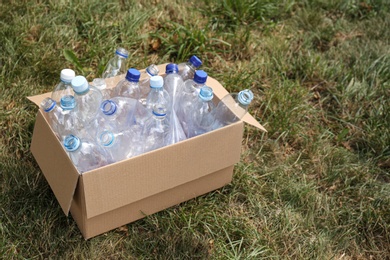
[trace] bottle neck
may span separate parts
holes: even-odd
[[[189,62],[186,63],[186,64],[190,69],[191,71],[195,71],[196,69],[196,68],[193,63]]]
[[[74,91],[75,94],[81,96],[86,94],[90,91],[90,87],[88,86],[84,91],[80,92],[78,92]]]
[[[101,145],[105,147],[109,147],[113,145],[115,141],[115,137],[113,133],[109,131],[104,131],[100,134],[99,139],[99,141]]]
[[[104,115],[108,116],[112,116],[116,114],[118,105],[114,101],[108,100],[104,100],[106,101],[103,101],[100,108]]]

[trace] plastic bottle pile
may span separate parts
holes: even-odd
[[[179,64],[167,64],[165,76],[159,76],[157,66],[151,65],[142,73],[136,69],[132,68],[125,70],[128,51],[118,47],[114,57],[108,63],[101,78],[94,80],[91,86],[84,76],[75,76],[74,70],[66,69],[61,71],[60,82],[53,91],[51,97],[42,101],[41,108],[47,114],[50,125],[64,146],[75,166],[82,173],[106,165],[126,159],[211,131],[240,120],[244,116],[253,97],[251,90],[245,90],[225,96],[222,100],[215,104],[212,88],[205,85],[207,80],[207,72],[196,69],[203,63],[196,56],[192,56],[188,62]],[[105,78],[122,75],[125,71],[126,75],[113,89],[106,88]]]

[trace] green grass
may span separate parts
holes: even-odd
[[[268,1],[206,0],[193,3],[189,1],[106,1],[1,1],[0,6],[0,144],[0,255],[7,259],[63,258],[68,259],[282,259],[390,259],[390,30],[390,11],[387,1],[305,1],[283,0]],[[249,111],[269,130],[267,134],[248,126],[243,135],[241,162],[236,165],[233,182],[225,187],[86,241],[82,237],[73,219],[65,217],[29,150],[37,109],[25,97],[50,91],[58,80],[60,70],[68,66],[91,80],[98,76],[117,46],[123,46],[130,51],[130,66],[143,69],[151,63],[182,62],[195,53],[204,61],[203,69],[218,80],[231,92],[250,87],[256,97]]]

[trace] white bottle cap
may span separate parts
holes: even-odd
[[[77,93],[82,93],[88,90],[89,86],[87,81],[85,77],[83,76],[77,76],[73,78],[71,82],[73,90]]]
[[[61,81],[68,82],[70,83],[71,81],[75,76],[75,72],[71,69],[63,69],[61,72],[60,77]]]
[[[164,82],[162,77],[160,76],[152,76],[150,79],[150,87],[153,88],[159,88],[163,87]]]

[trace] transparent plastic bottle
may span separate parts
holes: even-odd
[[[96,78],[92,80],[92,85],[99,90],[102,94],[103,95],[103,99],[108,99],[112,97],[113,97],[112,90],[114,89],[110,88],[107,88],[107,86],[106,82],[104,78]]]
[[[97,143],[104,149],[108,156],[110,162],[114,163],[137,155],[135,151],[133,142],[132,142],[135,138],[134,133],[130,129],[121,131],[115,130],[116,129],[110,130],[106,129],[99,132],[97,136]]]
[[[73,89],[75,93],[75,99],[76,103],[75,112],[80,121],[85,127],[89,125],[96,117],[99,111],[99,108],[102,101],[103,97],[101,93],[98,89],[94,87],[89,85],[85,77],[81,76],[76,76],[71,82]]]
[[[178,73],[178,67],[175,63],[171,63],[166,65],[166,75],[164,79],[164,88],[168,93],[170,97],[172,107],[174,107],[178,96],[182,90],[184,82],[182,78]]]
[[[148,119],[144,126],[141,134],[143,138],[143,152],[147,152],[166,146],[169,142],[168,138],[170,129],[168,118],[167,120],[166,107],[157,105],[153,107],[153,113],[152,111],[153,116]]]
[[[77,118],[73,109],[75,108],[75,100],[73,96],[68,95],[61,98],[60,107],[52,98],[46,98],[41,102],[40,106],[44,112],[48,114],[48,120],[51,127],[60,141],[64,140],[65,136],[72,134],[78,134],[78,136],[83,137],[88,135],[85,130],[80,123],[78,118]]]
[[[108,78],[112,77],[126,73],[127,69],[126,61],[128,57],[128,51],[125,49],[120,47],[116,49],[114,57],[110,59],[106,66],[102,75],[102,78]]]
[[[61,139],[60,134],[59,128],[63,125],[63,121],[64,117],[62,109],[57,105],[56,101],[51,98],[47,97],[40,104],[40,108],[47,114],[47,118],[49,122],[49,124],[54,132],[56,134],[57,138]]]
[[[137,100],[131,98],[121,97],[114,97],[114,98],[107,100],[102,101],[100,106],[100,110],[98,116],[98,124],[101,126],[109,126],[113,129],[120,131],[127,129],[132,126],[136,122],[134,112],[136,110],[136,106],[138,102]]]
[[[191,114],[191,126],[189,129],[188,138],[202,134],[211,131],[215,120],[214,113],[215,106],[213,102],[213,90],[207,86],[203,86],[199,93],[197,102],[194,105],[194,109]]]
[[[150,91],[150,78],[153,76],[157,76],[159,72],[159,71],[158,67],[154,64],[152,64],[146,68],[141,74],[139,81],[140,96],[139,100],[145,107],[146,105],[146,99]]]
[[[121,80],[115,87],[113,91],[115,96],[118,96],[132,98],[138,100],[140,97],[140,90],[139,85],[140,73],[137,69],[133,68],[131,68],[127,71],[125,79]]]
[[[74,96],[74,92],[71,85],[71,80],[75,77],[75,73],[73,70],[69,69],[62,69],[60,75],[60,81],[56,86],[52,93],[51,98],[58,103],[59,103],[62,97],[65,96]]]
[[[150,91],[147,97],[146,102],[146,108],[150,111],[152,112],[153,108],[156,104],[163,106],[168,109],[171,105],[170,104],[171,101],[168,92],[163,88],[164,82],[163,78],[160,76],[152,76],[150,80]],[[169,110],[166,112],[169,113]]]
[[[69,135],[64,138],[63,144],[65,148],[68,153],[70,158],[77,169],[81,173],[95,169],[106,165],[112,163],[107,160],[108,156],[106,152],[98,145],[94,142],[86,138],[82,139],[74,135]]]
[[[244,89],[238,93],[232,93],[227,95],[221,99],[214,111],[215,115],[215,122],[212,129],[216,129],[233,123],[238,121],[242,119],[247,112],[250,104],[254,97],[252,91],[248,89]]]
[[[204,85],[207,80],[207,73],[202,70],[197,70],[195,73],[194,79],[191,79],[184,82],[183,88],[178,98],[178,101],[175,107],[176,114],[178,118],[182,125],[182,127],[187,136],[189,132],[189,125],[191,112],[194,108],[194,105],[198,98],[198,94],[200,90]]]
[[[182,77],[183,81],[186,81],[188,79],[193,79],[196,69],[202,65],[202,61],[196,56],[194,54],[188,61],[184,63],[180,63],[178,66],[179,71],[178,74]]]

